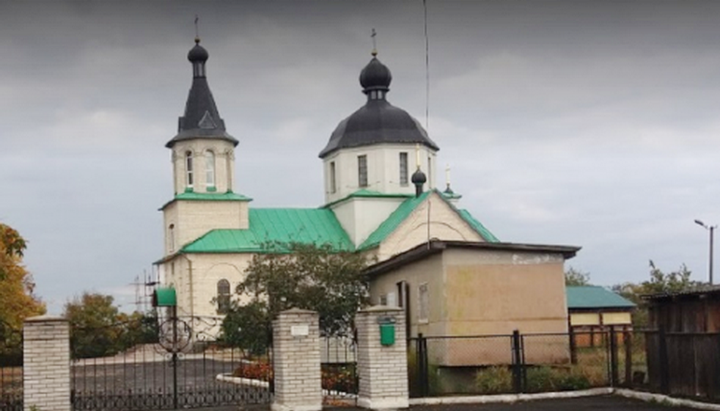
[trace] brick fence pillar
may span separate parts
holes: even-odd
[[[71,411],[70,391],[71,393],[70,368],[69,325],[64,318],[50,316],[39,316],[26,319],[24,323],[23,336],[23,381],[24,411],[35,409],[43,411]]]
[[[319,318],[317,312],[298,309],[291,309],[280,313],[278,317],[273,323],[273,340],[274,384],[275,389],[274,400],[271,407],[273,411],[318,411],[322,409],[321,367],[320,358]]]
[[[404,312],[401,308],[382,306],[375,306],[358,312],[355,320],[358,335],[357,342],[357,366],[359,379],[358,406],[373,409],[388,409],[409,408],[407,353],[407,347],[405,339],[405,317]],[[381,345],[380,322],[393,321],[395,342],[391,345]]]

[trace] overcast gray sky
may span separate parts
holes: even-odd
[[[129,310],[135,293],[130,283],[162,255],[161,205],[172,197],[170,154],[163,144],[174,136],[192,78],[186,55],[193,43],[195,14],[199,14],[202,43],[209,51],[208,80],[230,133],[241,141],[236,151],[238,191],[255,198],[251,206],[317,207],[323,202],[321,163],[317,156],[337,124],[364,103],[357,76],[370,57],[370,29],[377,29],[379,57],[394,73],[389,100],[425,123],[425,51],[422,1],[293,1],[289,2],[0,2],[0,125],[2,132],[0,221],[17,228],[30,243],[25,260],[38,285],[37,291],[55,313],[67,299],[88,289],[113,294]],[[664,1],[627,2],[475,1],[428,0],[430,78],[429,133],[441,148],[438,161],[451,164],[453,189],[464,195],[460,205],[468,209],[503,241],[579,245],[584,249],[568,264],[591,273],[593,282],[603,285],[647,279],[649,258],[668,271],[686,263],[698,280],[707,278],[708,235],[693,219],[718,224],[720,193],[720,2]]]

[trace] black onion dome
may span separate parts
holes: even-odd
[[[188,53],[187,59],[191,62],[205,62],[209,59],[209,54],[205,48],[199,45],[199,39],[196,39],[196,44]]]
[[[367,94],[369,91],[376,90],[381,90],[388,91],[392,78],[389,68],[382,63],[374,56],[369,63],[364,67],[360,74],[359,80],[361,85],[363,88],[363,92]]]
[[[325,148],[320,153],[318,157],[322,158],[340,149],[358,147],[379,144],[420,144],[437,151],[439,147],[431,140],[420,123],[405,111],[390,104],[385,98],[383,91],[388,91],[392,77],[388,68],[374,57],[360,73],[360,82],[366,94],[373,90],[381,90],[379,98],[368,98],[367,103],[340,123],[333,132]]]
[[[411,178],[411,182],[415,185],[421,185],[427,182],[427,178],[424,172],[423,173],[419,167],[412,175]]]
[[[193,64],[193,78],[183,116],[178,119],[178,134],[165,145],[170,149],[176,142],[194,139],[217,139],[229,141],[237,147],[238,141],[226,132],[224,120],[221,118],[205,75],[204,67],[209,55],[206,49],[199,45],[200,40],[196,39],[196,45],[188,52],[188,60]]]

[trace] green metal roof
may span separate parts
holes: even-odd
[[[377,191],[365,189],[360,189],[342,198],[326,204],[323,207],[327,208],[335,204],[342,202],[351,198],[407,198],[414,197],[414,194],[392,193],[382,193]]]
[[[264,252],[263,244],[269,242],[295,242],[321,245],[326,243],[331,245],[339,251],[350,251],[354,249],[352,242],[331,210],[327,209],[312,209],[274,208],[256,209],[250,208],[249,213],[249,229],[217,229],[209,232],[181,249],[179,253],[221,253]]]
[[[207,201],[251,201],[252,199],[246,196],[239,194],[231,192],[219,193],[206,193],[186,192],[175,195],[175,200],[184,200]]]
[[[409,198],[402,203],[357,249],[362,250],[372,248],[377,246],[388,236],[411,214],[414,209],[428,197],[430,193],[435,192],[454,210],[476,231],[488,242],[499,242],[499,240],[466,210],[460,210],[455,207],[437,190],[423,192],[419,197]]]
[[[399,226],[411,213],[419,204],[427,198],[431,191],[426,191],[419,196],[410,198],[401,203],[396,210],[392,212],[388,218],[384,221],[379,226],[358,248],[360,250],[368,249],[377,246]]]
[[[463,209],[457,209],[460,216],[476,231],[481,234],[484,239],[489,242],[500,242],[486,227],[472,216],[467,210]]]
[[[160,209],[161,211],[170,204],[177,200],[202,201],[252,201],[252,198],[250,198],[241,194],[237,194],[230,191],[223,193],[198,193],[190,191],[188,191],[178,194],[176,194],[174,198],[163,205]]]
[[[568,309],[588,309],[611,308],[635,308],[635,304],[617,294],[601,286],[566,286],[566,296]]]

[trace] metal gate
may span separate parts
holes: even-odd
[[[257,351],[251,353],[216,340],[220,325],[219,320],[212,318],[169,318],[162,322],[129,322],[91,329],[71,328],[72,374],[72,398],[73,410],[155,410],[266,403],[271,402],[272,364],[269,349],[259,355]]]
[[[23,411],[23,352],[22,331],[14,329],[4,323],[0,322],[0,410],[15,411]]]

